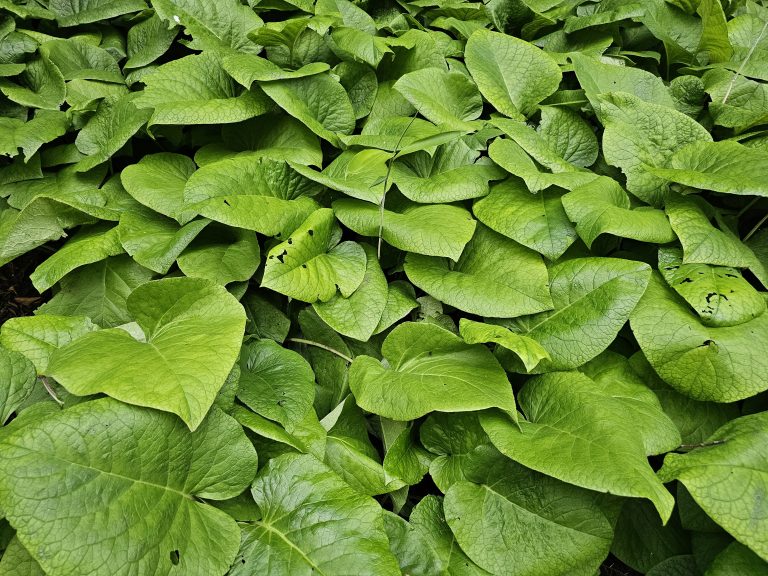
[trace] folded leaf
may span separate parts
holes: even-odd
[[[387,368],[370,356],[357,356],[350,368],[349,383],[358,405],[369,411],[394,420],[412,420],[433,411],[461,412],[497,407],[514,412],[515,406],[511,388],[504,372],[487,349],[480,345],[471,346],[452,333],[433,324],[407,322],[399,325],[386,337],[381,351],[388,364]]]
[[[0,347],[0,378],[4,384],[0,390],[0,425],[5,425],[8,419],[32,392],[36,381],[36,373],[34,365],[22,354]]]
[[[193,431],[200,425],[230,371],[239,351],[245,323],[245,314],[239,303],[224,288],[206,280],[189,278],[169,278],[140,285],[127,300],[128,308],[147,340],[138,340],[126,331],[118,328],[97,331],[84,335],[54,352],[45,371],[73,394],[86,395],[102,392],[126,402],[176,413]],[[146,378],[149,371],[153,378]]]
[[[516,333],[501,326],[490,324],[486,324],[462,318],[460,322],[460,333],[465,342],[469,344],[488,343],[495,343],[516,354],[523,363],[527,371],[533,370],[542,359],[551,359],[549,353],[537,342],[531,338]]]
[[[240,529],[231,517],[199,499],[222,500],[236,496],[251,483],[257,463],[255,451],[237,422],[216,408],[195,433],[191,433],[178,419],[160,412],[132,406],[107,398],[84,403],[28,422],[4,435],[0,444],[3,456],[0,466],[0,505],[17,530],[17,537],[47,573],[86,574],[120,576],[136,573],[172,574],[178,570],[222,574],[236,557]],[[67,489],[50,491],[51,482]],[[142,455],[140,467],[131,455]]]
[[[708,439],[715,444],[696,449],[686,454],[670,454],[665,458],[664,465],[659,472],[660,479],[666,483],[676,479],[683,484],[706,513],[739,541],[743,543],[764,560],[768,562],[768,504],[761,497],[768,489],[768,459],[763,448],[768,440],[768,413],[764,412],[731,420]]]
[[[560,372],[540,376],[528,381],[518,395],[518,402],[527,419],[515,424],[505,415],[498,412],[491,412],[480,415],[481,424],[493,443],[502,453],[525,466],[572,484],[593,490],[624,496],[650,499],[665,524],[674,508],[674,499],[657,478],[646,459],[646,452],[642,439],[631,424],[635,411],[631,404],[611,394],[588,377],[578,372]]]

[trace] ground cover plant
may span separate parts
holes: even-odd
[[[0,575],[99,576],[194,575],[551,576],[561,575],[746,576],[768,575],[768,130],[768,6],[749,0],[487,0],[358,1],[326,0],[0,0],[0,426]]]

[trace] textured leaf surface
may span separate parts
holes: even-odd
[[[176,413],[193,430],[200,425],[236,359],[245,323],[245,314],[239,303],[221,287],[203,279],[177,278],[147,283],[134,290],[127,302],[128,309],[143,332],[146,341],[138,340],[121,328],[97,331],[83,336],[54,352],[45,372],[74,394],[87,395],[102,392],[124,401]],[[153,378],[146,378],[149,370]]]
[[[456,264],[452,266],[448,259],[411,254],[406,257],[405,271],[410,281],[429,294],[445,303],[472,314],[501,317],[514,317],[543,311],[553,308],[547,284],[548,278],[546,269],[539,255],[483,226],[479,226]]]
[[[0,347],[0,377],[3,383],[0,389],[0,424],[5,424],[13,413],[19,406],[32,392],[37,377],[34,365],[22,354]]]
[[[653,275],[645,294],[632,315],[631,322],[632,330],[650,364],[665,382],[683,394],[702,401],[730,402],[748,397],[768,388],[768,316],[764,314],[737,326],[723,327],[706,327],[684,301],[658,277]]]
[[[231,574],[243,575],[267,571],[271,574],[287,576],[317,574],[387,576],[399,574],[398,564],[389,550],[381,509],[374,500],[353,490],[326,466],[311,456],[286,455],[272,460],[262,469],[253,485],[251,492],[261,512],[261,517],[251,525],[244,528],[240,556],[243,561],[236,562]],[[332,546],[327,539],[329,534],[333,535]]]
[[[359,405],[366,410],[396,420],[411,420],[432,411],[457,412],[493,407],[514,411],[515,406],[511,388],[504,372],[487,349],[477,345],[471,346],[450,332],[435,325],[416,323],[403,323],[389,333],[382,348],[382,353],[389,363],[388,368],[370,356],[357,356],[350,369],[350,386]]]
[[[720,525],[764,560],[768,562],[768,531],[764,528],[768,522],[768,506],[761,496],[768,488],[768,460],[762,448],[766,441],[768,416],[765,412],[734,419],[718,430],[710,437],[711,441],[723,441],[718,444],[697,449],[685,454],[671,454],[666,457],[658,476],[665,482],[677,479],[685,486],[699,505]]]
[[[627,415],[634,412],[628,403],[611,395],[587,376],[574,372],[546,374],[528,382],[517,396],[526,418],[515,425],[506,415],[496,412],[481,415],[481,424],[497,448],[515,461],[540,472],[578,486],[598,491],[632,497],[647,498],[653,503],[664,522],[668,520],[674,505],[674,499],[657,478],[646,459],[646,451],[642,440],[627,423]]]
[[[171,574],[178,569],[172,562],[172,553],[176,551],[180,568],[192,572],[223,573],[236,555],[239,528],[231,517],[192,496],[213,500],[229,499],[246,488],[255,473],[256,453],[235,421],[216,409],[195,433],[191,433],[179,420],[167,414],[123,404],[112,399],[100,399],[33,421],[3,436],[0,490],[0,504],[17,530],[19,539],[47,573],[125,575],[135,573]],[[142,454],[141,467],[130,455]],[[52,478],[61,489],[50,491]],[[103,561],[106,554],[113,560],[109,564]]]

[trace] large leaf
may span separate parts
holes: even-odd
[[[368,203],[355,200],[339,200],[333,203],[333,210],[340,221],[353,231],[365,236],[378,237],[380,230],[382,239],[396,248],[410,252],[431,256],[440,256],[458,260],[465,246],[474,233],[476,222],[465,209],[448,205],[431,205],[427,206],[409,205],[401,212],[384,210],[382,215],[379,208]]]
[[[388,287],[386,277],[381,269],[374,249],[368,245],[363,245],[366,256],[366,268],[365,275],[359,287],[348,297],[338,294],[326,302],[315,303],[313,307],[318,316],[339,333],[365,342],[377,331],[389,299],[390,291]],[[393,296],[397,296],[396,291]]]
[[[762,496],[768,489],[768,458],[762,448],[768,440],[768,413],[763,412],[733,420],[712,434],[709,440],[713,445],[698,448],[686,454],[671,454],[666,457],[658,476],[664,481],[678,480],[685,486],[699,505],[720,525],[764,560],[768,562],[768,504]]]
[[[36,381],[36,373],[34,365],[22,354],[0,347],[0,375],[3,385],[0,389],[0,425],[4,425],[13,413],[32,392]]]
[[[682,264],[682,251],[673,249],[659,249],[659,270],[669,285],[682,296],[699,316],[705,325],[715,327],[734,326],[750,320],[764,313],[766,309],[766,302],[762,295],[744,279],[740,271],[734,268],[712,266],[704,264]]]
[[[249,342],[244,345],[240,355],[240,376],[237,397],[251,409],[265,417],[278,422],[290,430],[307,415],[311,409],[314,396],[314,374],[309,364],[297,353],[282,347],[272,340],[258,340]]]
[[[646,166],[663,166],[673,154],[687,144],[699,141],[711,141],[712,137],[703,126],[684,114],[666,106],[648,103],[628,93],[618,92],[599,96],[602,123],[605,128],[603,135],[603,151],[607,162],[620,168],[627,179],[627,189],[640,199],[652,205],[661,205],[667,189],[666,181],[652,173]]]
[[[643,263],[610,258],[581,258],[565,261],[552,267],[549,272],[550,278],[550,291],[554,306],[554,310],[512,320],[508,324],[514,331],[538,342],[550,353],[551,360],[543,359],[534,371],[539,372],[573,369],[592,359],[608,347],[627,320],[646,288],[650,271],[649,266]],[[517,369],[516,361],[511,367]]]
[[[490,352],[481,345],[467,345],[462,339],[448,331],[433,324],[419,323],[403,323],[390,332],[382,347],[382,354],[388,363],[386,367],[370,356],[357,356],[350,369],[350,386],[358,404],[365,410],[396,420],[412,420],[433,411],[460,412],[496,407],[514,412],[515,406],[511,387],[503,370],[493,358]]]
[[[764,314],[736,326],[722,327],[710,327],[703,324],[695,312],[658,276],[654,275],[645,294],[632,315],[631,327],[648,361],[665,382],[680,392],[697,400],[729,402],[749,397],[768,388],[768,315]]]
[[[374,500],[353,490],[326,466],[310,455],[285,455],[273,459],[261,470],[251,490],[253,497],[261,512],[260,519],[244,527],[240,556],[230,573],[234,576],[244,576],[256,573],[266,573],[277,576],[307,576],[313,573],[343,576],[394,576],[400,573],[397,562],[391,554],[384,529],[382,511]],[[332,543],[327,540],[328,533],[333,535]]]
[[[37,313],[48,315],[75,316],[86,316],[103,328],[114,327],[129,322],[131,318],[127,310],[126,299],[135,288],[151,279],[154,273],[138,264],[126,255],[108,258],[96,263],[82,267],[66,275],[59,283],[60,289],[53,298],[37,309]]]
[[[544,347],[532,338],[511,331],[501,326],[490,324],[486,324],[462,318],[460,322],[460,333],[465,342],[469,344],[486,343],[495,343],[514,353],[519,357],[527,371],[533,370],[542,359],[552,359]]]
[[[230,226],[252,230],[271,236],[285,236],[295,229],[313,212],[317,205],[309,196],[316,195],[321,187],[293,170],[286,162],[242,155],[203,166],[188,179],[183,192],[184,203],[203,216]]]
[[[176,219],[182,225],[186,223],[196,214],[192,211],[186,210],[187,206],[184,201],[184,188],[187,181],[194,172],[196,167],[191,159],[183,155],[172,153],[159,153],[145,156],[136,164],[127,166],[121,173],[121,181],[127,192],[139,202],[163,215]]]
[[[662,178],[696,188],[730,194],[768,196],[768,187],[763,176],[768,168],[768,152],[748,147],[732,141],[720,142],[695,142],[677,150],[668,161],[668,166],[649,169],[652,173]]]
[[[472,239],[467,245],[455,266],[448,259],[412,254],[407,255],[404,268],[409,280],[424,291],[443,302],[466,312],[483,316],[514,317],[550,310],[553,306],[549,293],[547,271],[540,256],[534,252],[483,226],[478,226]]]
[[[128,309],[143,333],[144,339],[137,339],[121,328],[101,330],[87,334],[54,352],[45,372],[74,394],[87,395],[102,392],[124,401],[176,413],[193,430],[199,426],[230,371],[239,351],[246,317],[241,306],[224,288],[206,280],[189,278],[170,278],[144,284],[132,292],[127,301]]]
[[[437,68],[425,68],[404,75],[392,86],[399,92],[426,118],[436,124],[444,124],[448,129],[455,130],[471,129],[472,125],[467,122],[477,119],[482,111],[482,99],[476,85],[466,76],[458,72],[445,72]]]
[[[514,423],[507,416],[498,412],[482,413],[480,422],[494,444],[501,452],[525,466],[572,484],[594,490],[630,497],[648,498],[653,503],[664,523],[670,518],[675,500],[656,477],[646,458],[646,451],[642,436],[638,435],[633,425],[633,417],[636,410],[631,403],[620,397],[612,396],[611,392],[583,374],[575,372],[561,372],[539,376],[527,382],[518,395],[518,402],[527,419]]]
[[[99,21],[129,13],[143,10],[146,6],[142,0],[52,0],[48,5],[49,10],[55,15],[58,22],[61,26],[71,26]]]
[[[555,61],[541,50],[533,45],[518,38],[486,30],[477,30],[468,40],[465,51],[466,64],[484,97],[500,112],[506,116],[517,117],[521,114],[529,115],[537,104],[556,90],[560,83],[561,73]]]
[[[446,520],[463,551],[479,565],[494,574],[537,576],[594,571],[604,559],[613,536],[611,525],[596,503],[594,494],[535,472],[508,459],[492,449],[486,448],[487,456],[470,463],[467,472],[469,480],[456,483],[446,493],[444,504]]]
[[[135,106],[155,109],[148,124],[169,124],[173,125],[202,124],[222,124],[238,122],[266,113],[271,107],[269,99],[257,91],[242,90],[224,70],[216,54],[206,52],[171,61],[162,65],[144,79],[146,87],[134,101]]]
[[[473,210],[476,217],[487,226],[525,246],[537,251],[549,259],[554,260],[561,256],[577,238],[577,234],[569,220],[561,202],[562,192],[552,188],[532,194],[519,179],[511,178],[503,182],[492,186],[490,194],[474,203]]]
[[[576,225],[576,231],[587,246],[591,247],[596,238],[602,234],[608,234],[640,241],[662,244],[674,241],[676,237],[665,213],[661,210],[645,206],[632,209],[629,197],[615,180],[604,176],[583,186],[576,188],[562,197],[562,203],[568,216]]]
[[[339,134],[351,134],[355,125],[355,113],[348,95],[340,83],[327,74],[318,74],[313,76],[260,83],[262,90],[286,112],[300,121],[320,137],[335,145],[339,144]]]
[[[236,496],[251,483],[256,466],[256,453],[242,430],[233,419],[216,409],[193,434],[174,416],[101,398],[43,418],[29,420],[5,434],[0,442],[0,505],[17,531],[17,537],[47,573],[86,575],[173,574],[179,571],[223,574],[236,555],[240,529],[231,517],[199,499],[222,500]],[[50,491],[52,483],[62,489]]]
[[[328,301],[339,291],[343,297],[349,297],[362,283],[366,269],[366,254],[361,245],[347,240],[339,244],[340,231],[332,210],[324,208],[314,212],[283,242],[276,245],[269,251],[262,281],[262,286],[306,302]]]

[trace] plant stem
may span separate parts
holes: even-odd
[[[749,240],[758,230],[768,219],[768,212],[745,236],[742,241],[745,242]]]
[[[400,136],[395,146],[393,155],[389,160],[383,186],[383,192],[381,201],[379,207],[379,224],[377,246],[377,259],[381,260],[381,252],[383,228],[383,222],[384,216],[386,195],[390,176],[393,163],[399,152],[400,145],[404,137],[416,118],[420,110],[417,109],[410,121]]]
[[[751,57],[760,41],[768,28],[768,21],[766,21],[762,28],[760,33],[748,52],[746,56],[738,68],[736,73],[730,82],[727,90],[723,98],[721,105],[725,105],[729,97],[737,79],[742,73],[744,67]]]
[[[62,407],[65,403],[61,400],[60,400],[51,386],[46,376],[39,376],[40,379],[45,389],[52,399]]]
[[[697,444],[681,444],[677,450],[688,451],[698,448],[714,446],[725,444],[727,440],[712,440],[714,441],[705,442]]]
[[[324,344],[315,341],[299,338],[289,338],[290,341],[297,343],[304,344],[317,347],[325,350],[332,353],[345,360],[346,362],[350,363],[354,362],[352,358],[333,348]]]

